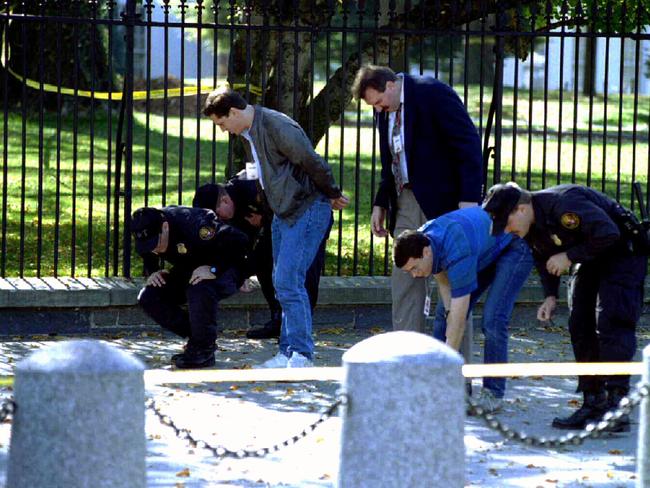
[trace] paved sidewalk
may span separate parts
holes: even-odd
[[[233,449],[269,446],[290,437],[318,418],[318,412],[334,402],[338,385],[332,382],[192,384],[154,387],[147,392],[180,426],[190,429],[196,438]],[[633,432],[586,441],[584,446],[554,449],[524,447],[504,439],[475,418],[467,418],[465,432],[466,456],[466,485],[481,487],[632,487],[634,480],[638,412],[634,412]],[[152,412],[148,411],[146,424],[148,443],[148,487],[214,487],[231,486],[254,487],[278,486],[305,487],[328,487],[334,484],[337,472],[340,419],[335,417],[327,421],[305,439],[264,459],[226,460],[219,462],[206,451],[191,448],[175,437],[172,430],[160,424]],[[568,414],[579,399],[573,378],[533,378],[510,379],[505,410],[499,417],[513,428],[539,436],[555,436],[565,433],[553,430],[548,426],[554,416]],[[560,327],[541,327],[536,324],[532,328],[511,330],[510,358],[512,362],[552,361],[572,361],[572,355],[566,331]],[[218,357],[223,368],[246,368],[272,356],[276,350],[275,342],[246,340],[244,330],[228,330],[220,337]],[[170,337],[146,332],[137,336],[98,336],[136,355],[150,368],[168,368],[168,356],[180,350],[182,343]],[[317,366],[339,366],[343,351],[381,329],[359,332],[344,327],[317,330]],[[66,337],[11,337],[0,343],[0,374],[11,374],[15,363],[33,351]],[[7,465],[10,424],[0,424],[0,483],[4,482]],[[650,342],[650,329],[642,329],[639,334],[639,350]],[[481,338],[477,332],[475,350],[476,362],[480,362]],[[0,397],[7,398],[12,392],[3,387]],[[475,392],[481,383],[474,380]]]

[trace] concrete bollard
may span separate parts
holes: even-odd
[[[640,414],[640,421],[637,451],[637,479],[636,486],[640,488],[646,488],[650,486],[650,398],[646,397],[641,401]],[[650,344],[643,349],[643,358],[644,370],[642,380],[644,384],[650,384]]]
[[[343,355],[344,379],[343,386],[348,395],[348,405],[343,411],[343,420],[338,484],[340,488],[373,487],[464,487],[464,430],[465,408],[461,355],[442,343],[424,334],[400,331],[377,335],[355,345]]]
[[[144,487],[146,483],[145,457],[146,453],[143,366],[140,361],[115,347],[99,341],[84,340],[63,342],[37,352],[18,364],[15,373],[14,396],[17,407],[12,425],[7,480],[8,488],[59,487]]]

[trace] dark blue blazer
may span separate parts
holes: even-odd
[[[451,87],[431,77],[416,77],[404,75],[404,136],[409,180],[416,199],[428,220],[458,208],[459,201],[479,202],[482,195],[482,162],[480,138],[476,129],[459,97]],[[394,231],[397,198],[391,166],[392,158],[388,137],[388,113],[379,113],[377,117],[381,159],[381,181],[373,204],[389,210],[389,232]]]

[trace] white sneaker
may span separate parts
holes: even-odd
[[[288,361],[287,368],[298,368],[313,367],[313,362],[305,356],[294,351]]]
[[[289,360],[282,352],[278,352],[274,357],[268,360],[263,363],[253,366],[254,369],[271,368],[285,368],[288,366]]]

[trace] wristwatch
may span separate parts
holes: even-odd
[[[216,275],[217,271],[217,268],[213,266],[214,267],[210,267],[210,271],[211,273]]]

